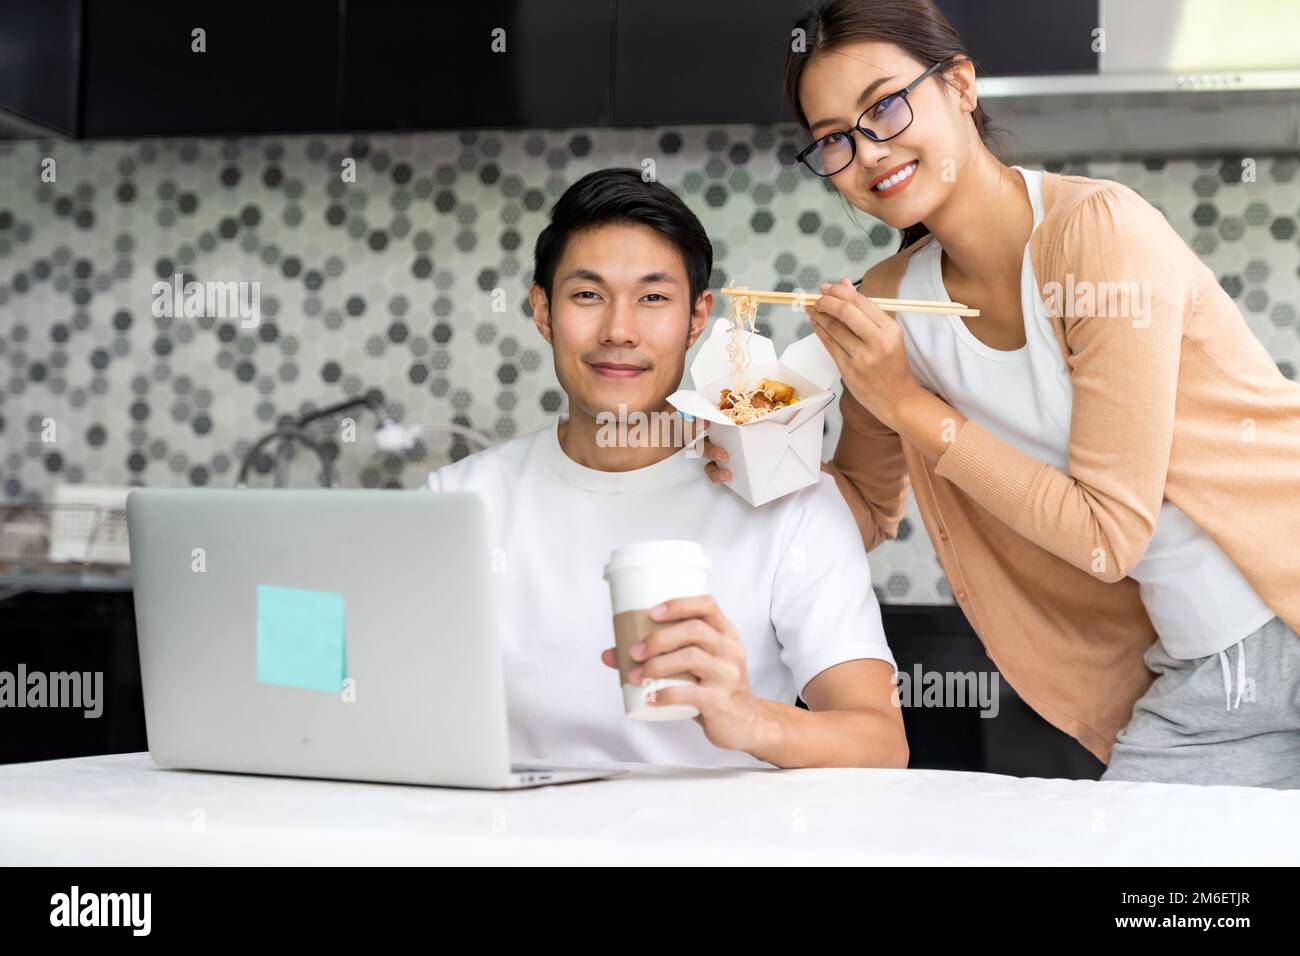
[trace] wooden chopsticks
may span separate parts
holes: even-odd
[[[967,317],[976,317],[980,314],[978,309],[969,308],[963,303],[938,301],[883,298],[870,297],[886,312],[908,312],[938,314],[950,314]],[[727,296],[747,296],[760,303],[800,305],[805,307],[820,298],[822,294],[748,290],[741,288],[723,287],[720,294]]]

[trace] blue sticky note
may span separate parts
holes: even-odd
[[[345,611],[344,595],[340,593],[266,585],[257,585],[257,682],[338,693],[346,674]]]

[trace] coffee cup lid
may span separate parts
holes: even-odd
[[[661,540],[630,543],[615,549],[604,571],[604,577],[608,578],[612,572],[638,566],[654,565],[693,566],[708,570],[712,566],[699,543],[687,540]]]

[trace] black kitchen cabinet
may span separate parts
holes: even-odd
[[[0,599],[0,669],[16,684],[21,673],[81,675],[82,703],[88,705],[95,696],[98,714],[88,713],[89,707],[18,707],[11,704],[0,709],[0,764],[142,751],[148,749],[133,603],[131,591],[84,591],[52,592],[28,591]],[[90,693],[94,675],[98,675],[98,695]]]
[[[78,66],[80,54],[80,3],[76,0],[44,0],[40,4],[27,0],[0,0],[0,106],[25,119],[70,135],[78,132]]]
[[[1093,50],[1093,32],[1099,25],[1098,0],[936,0],[936,4],[950,21],[965,44],[980,74],[988,76],[1025,76],[1055,74],[1094,74],[1098,72],[1098,55]]]
[[[481,0],[472,4],[411,4],[390,0],[52,0],[39,4],[0,0],[0,107],[80,138],[180,135],[235,135],[283,132],[609,126],[788,121],[793,117],[784,101],[783,70],[794,27],[816,0]],[[1096,72],[1097,0],[936,0],[967,41],[980,72],[990,76]],[[192,32],[205,30],[206,52],[192,50]]]
[[[390,0],[346,4],[343,14],[340,128],[350,130],[392,130],[596,126],[610,124],[611,33],[615,0],[565,0],[561,3],[532,0],[483,0],[470,4],[410,4]]]
[[[814,4],[806,0],[711,0],[707,3],[680,3],[666,9],[664,0],[617,0],[614,57],[614,125],[793,121],[793,116],[784,99],[784,66],[794,27]],[[1037,0],[937,0],[938,5],[961,35],[980,73],[989,76],[1097,73],[1098,55],[1092,51],[1093,31],[1098,25],[1097,0],[1067,0],[1053,4]]]
[[[246,134],[334,129],[338,46],[338,0],[294,0],[290,2],[255,0],[224,0],[220,4],[198,0],[135,0],[129,3],[106,0],[86,0],[83,19],[82,136],[91,138],[166,135]],[[192,30],[206,30],[206,52],[192,52]]]
[[[792,29],[808,8],[807,0],[714,0],[665,6],[664,0],[618,0],[614,48],[614,125],[788,121],[793,117],[784,101],[783,79],[785,59],[792,41]]]
[[[910,750],[911,768],[988,772],[1022,776],[1098,779],[1106,767],[1079,743],[1047,722],[1028,706],[1001,675],[958,606],[885,605],[881,607],[885,630],[900,675],[906,675],[910,692],[900,699]],[[933,706],[925,698],[923,686],[939,677],[977,688],[982,677],[988,690],[995,691],[996,707],[978,706],[968,698],[965,706]]]

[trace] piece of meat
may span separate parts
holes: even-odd
[[[793,386],[779,381],[764,378],[759,382],[759,390],[771,393],[772,401],[778,405],[788,405],[794,400],[796,391]]]

